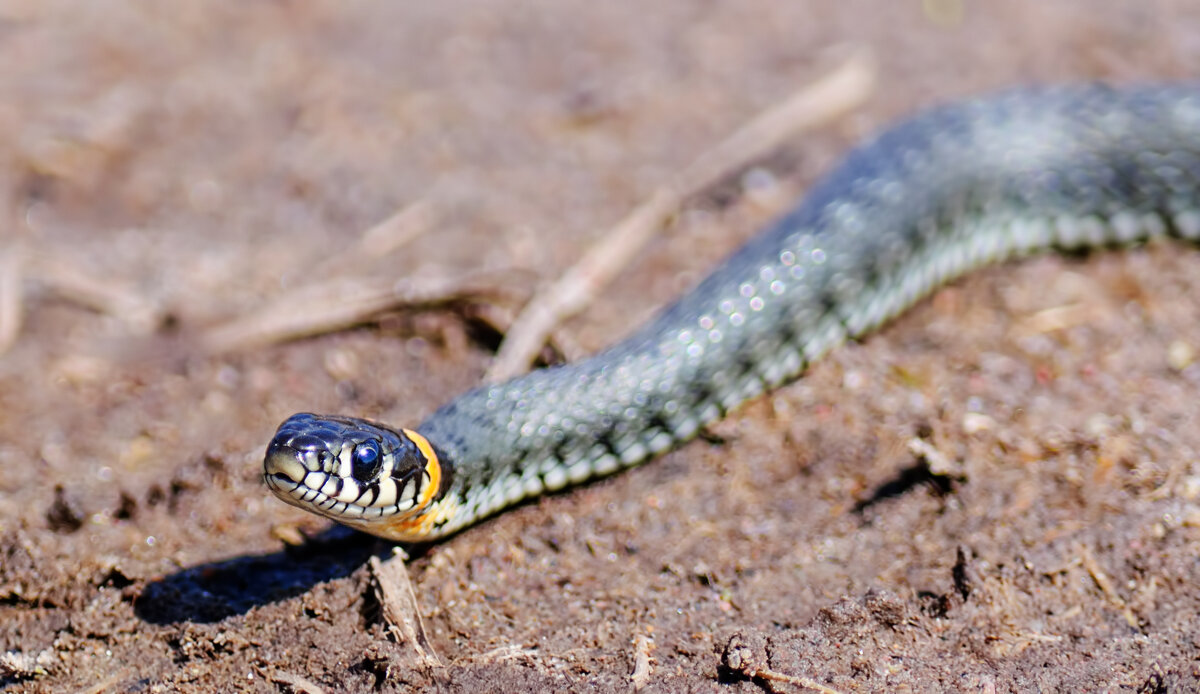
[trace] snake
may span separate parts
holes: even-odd
[[[638,465],[687,441],[746,401],[802,376],[808,366],[848,340],[861,339],[950,280],[983,266],[1043,251],[1075,252],[1135,245],[1160,237],[1200,241],[1200,84],[1163,83],[1116,87],[1100,84],[1024,87],[936,106],[891,126],[851,151],[807,192],[797,205],[742,246],[696,286],[622,340],[590,357],[471,390],[443,405],[412,430],[342,415],[295,414],[281,424],[266,449],[263,478],[270,489],[285,502],[391,541],[423,542],[442,538],[520,502]]]

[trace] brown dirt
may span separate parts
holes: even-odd
[[[459,311],[406,312],[358,330],[220,357],[205,356],[193,339],[205,328],[253,309],[284,287],[359,273],[413,278],[510,265],[520,290],[556,274],[647,192],[754,113],[833,65],[846,44],[869,45],[882,64],[882,83],[866,109],[763,164],[778,177],[775,193],[742,195],[737,181],[697,202],[569,332],[588,350],[607,344],[692,282],[868,131],[922,105],[1007,85],[1068,80],[1128,81],[1193,75],[1200,60],[1200,5],[1168,0],[735,2],[600,3],[577,0],[437,3],[307,2],[181,4],[15,0],[0,7],[0,142],[3,238],[167,309],[166,320],[150,325],[127,312],[92,311],[27,276],[23,333],[0,362],[0,647],[3,691],[528,691],[629,690],[639,640],[651,650],[645,691],[801,691],[770,673],[812,680],[841,691],[1191,690],[1200,687],[1200,428],[1200,365],[1187,365],[1190,346],[1200,346],[1200,253],[1172,246],[1029,262],[992,270],[947,289],[865,343],[841,349],[799,382],[738,411],[716,434],[623,476],[529,504],[416,553],[409,566],[422,616],[445,669],[423,670],[381,624],[365,561],[387,545],[324,525],[272,499],[258,480],[261,450],[277,422],[295,410],[339,411],[410,423],[479,379],[490,347]],[[420,199],[438,209],[436,230],[383,263],[347,266],[324,261],[373,223]],[[948,469],[933,475],[906,447],[917,436],[948,458]],[[275,539],[297,525],[314,539],[292,548]]]

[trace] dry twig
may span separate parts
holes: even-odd
[[[794,685],[814,690],[824,694],[840,694],[839,691],[805,676],[790,675],[776,671],[770,668],[765,651],[766,639],[759,632],[736,633],[726,645],[721,664],[730,672],[750,680],[765,683],[774,692],[776,682]]]
[[[634,641],[634,668],[630,676],[633,691],[639,691],[645,687],[649,680],[652,671],[650,654],[654,645],[652,640],[644,634],[639,634]]]
[[[751,674],[751,679],[760,679],[769,682],[780,682],[794,685],[814,690],[823,694],[841,694],[839,690],[826,686],[808,677],[789,675],[766,668],[758,670]]]
[[[515,310],[509,306],[496,303],[481,303],[471,309],[470,317],[480,321],[495,331],[498,335],[507,335],[510,331],[517,314]],[[563,361],[570,362],[578,360],[587,356],[588,352],[574,337],[569,331],[557,326],[549,334],[547,342]]]
[[[5,353],[15,341],[20,331],[22,320],[22,284],[23,280],[21,255],[23,255],[16,246],[0,250],[0,354]]]
[[[1136,617],[1124,599],[1118,595],[1110,579],[1097,562],[1089,547],[1081,544],[1079,548],[1079,555],[1081,564],[1104,594],[1112,606],[1120,612],[1129,626],[1136,629],[1140,626]]]
[[[63,299],[117,318],[141,334],[148,334],[161,324],[164,313],[158,302],[146,298],[136,290],[118,282],[90,276],[84,269],[61,258],[43,253],[30,253],[26,259],[29,277],[36,277],[39,283],[49,291]]]
[[[498,279],[511,276],[511,271],[506,270],[451,277],[418,277],[396,281],[382,278],[344,279],[300,288],[282,295],[255,311],[209,329],[200,338],[203,345],[211,352],[227,352],[325,333],[363,323],[383,312],[401,307],[426,306],[485,296],[498,297],[512,290]]]
[[[269,677],[272,682],[289,686],[292,690],[301,694],[325,694],[325,690],[315,683],[301,676],[282,671],[275,671],[270,673]]]
[[[432,228],[437,220],[436,210],[433,204],[427,200],[419,200],[393,213],[394,214],[363,232],[358,244],[351,249],[350,253],[371,257],[382,257],[390,254],[418,238]]]
[[[26,252],[18,244],[0,250],[0,355],[10,348],[17,338],[22,327],[23,305],[26,298],[24,283],[26,279],[34,280],[47,292],[64,300],[119,319],[140,334],[147,334],[161,325],[164,313],[159,303],[146,298],[134,290],[122,284],[90,276],[84,269],[61,258],[44,253]]]
[[[399,552],[386,562],[382,562],[374,556],[368,562],[377,599],[381,607],[382,615],[398,642],[411,644],[419,660],[427,669],[442,668],[442,664],[427,637],[404,561],[403,552]]]
[[[538,654],[537,649],[523,648],[517,645],[509,644],[488,651],[478,655],[470,657],[469,660],[472,664],[489,664],[517,658],[525,658],[530,660],[534,660]]]
[[[200,338],[202,344],[211,352],[228,352],[342,329],[367,320],[381,312],[401,305],[434,303],[461,297],[472,288],[455,284],[466,280],[442,278],[418,278],[408,280],[341,278],[326,282],[302,286],[282,293],[257,310],[209,329]],[[432,228],[436,220],[434,205],[426,200],[420,200],[403,208],[363,232],[358,242],[325,263],[333,267],[352,267],[390,254],[413,241]]]
[[[541,290],[530,300],[505,339],[485,379],[491,382],[501,381],[524,372],[555,326],[587,305],[602,287],[607,285],[627,263],[677,211],[684,200],[775,149],[788,137],[831,120],[864,102],[874,85],[874,63],[865,52],[859,52],[839,68],[748,123],[724,141],[698,158],[672,181],[653,193],[648,200],[636,208],[610,231],[598,236],[603,240],[591,247],[580,260],[557,280]]]

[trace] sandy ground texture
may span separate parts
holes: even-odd
[[[868,133],[919,107],[1004,86],[1042,82],[1182,78],[1200,67],[1200,5],[1179,0],[868,1],[664,0],[655,3],[558,1],[184,3],[12,0],[0,4],[0,303],[12,340],[0,360],[0,681],[3,692],[728,691],[1180,691],[1200,689],[1200,477],[1199,252],[1168,244],[1074,258],[1048,257],[989,270],[945,289],[873,337],[839,350],[800,381],[742,408],[705,438],[627,474],[524,505],[438,544],[408,549],[417,612],[424,622],[426,659],[389,624],[370,559],[389,556],[388,544],[335,528],[273,499],[259,480],[262,450],[278,422],[296,410],[337,411],[411,424],[481,378],[498,341],[484,318],[508,315],[677,170],[758,112],[865,47],[879,63],[879,83],[867,105],[697,197],[593,305],[559,331],[584,352],[607,345],[694,282]],[[364,278],[428,289],[466,276],[490,286],[449,303],[391,310],[377,320],[307,339],[214,352],[212,330],[287,297]],[[397,249],[358,255],[365,231],[398,213],[415,237]]]

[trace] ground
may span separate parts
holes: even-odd
[[[214,353],[204,336],[304,284],[361,276],[429,283],[482,270],[503,278],[508,311],[571,264],[615,222],[699,154],[757,113],[864,48],[877,60],[880,81],[866,105],[698,198],[564,333],[586,352],[610,343],[691,284],[872,130],[927,105],[1016,84],[1095,80],[1123,83],[1188,76],[1200,62],[1200,5],[1170,0],[813,2],[663,0],[655,3],[532,1],[176,3],[16,0],[0,5],[0,244],[9,292],[19,269],[23,325],[0,361],[0,685],[4,692],[447,691],[803,691],[805,682],[839,691],[1179,691],[1200,689],[1200,433],[1198,428],[1200,251],[1167,244],[996,267],[945,289],[866,341],[840,349],[798,381],[744,407],[702,439],[627,474],[527,504],[434,545],[410,548],[409,570],[430,644],[445,667],[426,667],[384,626],[367,559],[390,554],[387,543],[333,528],[273,499],[259,480],[262,450],[278,422],[296,410],[343,412],[410,424],[479,380],[497,343],[468,305],[394,311],[378,321],[303,340]],[[371,225],[416,205],[427,227],[420,238],[378,260],[344,260]]]

